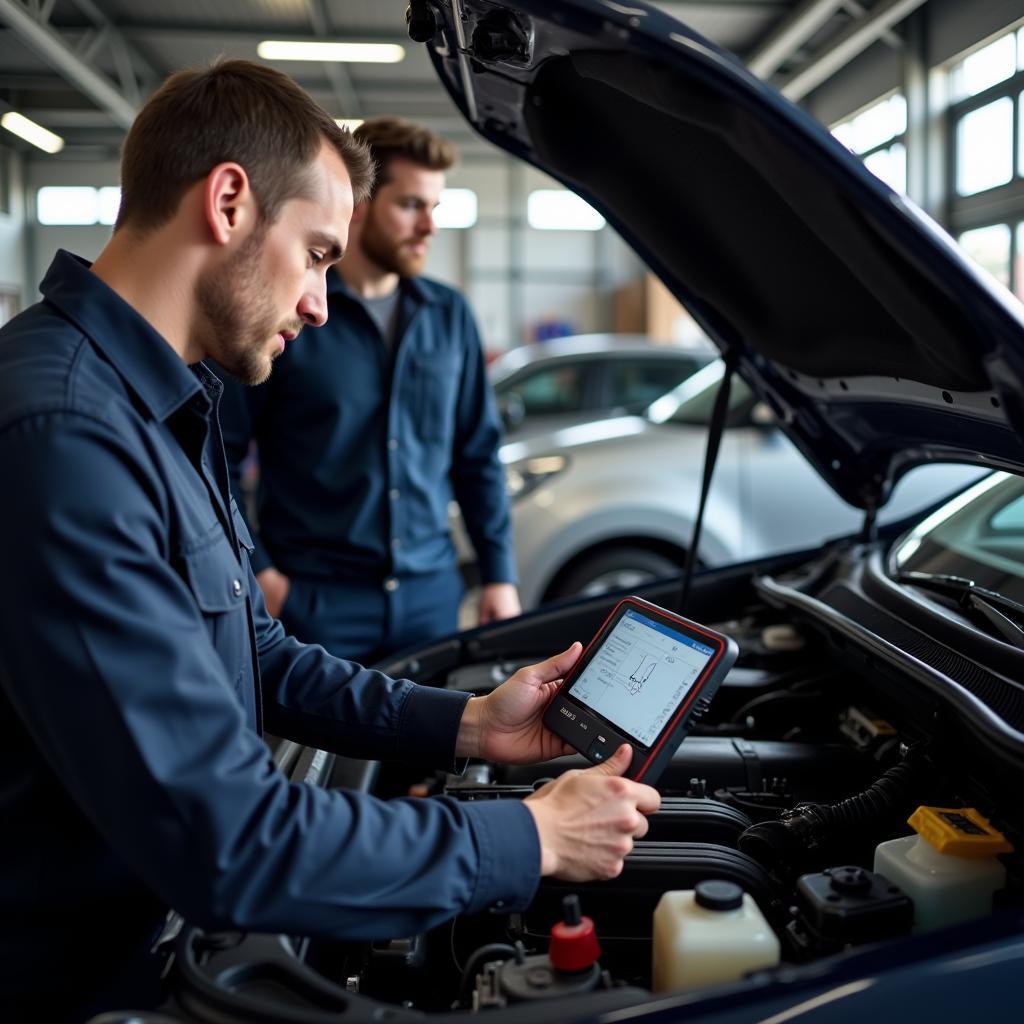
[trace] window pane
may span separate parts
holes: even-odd
[[[39,223],[46,225],[91,225],[98,222],[98,191],[92,187],[41,187],[37,194],[37,216]]]
[[[1017,103],[1018,105],[1018,140],[1017,171],[1018,175],[1024,175],[1024,92],[1018,95]]]
[[[660,397],[687,378],[699,365],[699,360],[689,361],[677,359],[640,359],[636,360],[615,360],[609,363],[610,377],[610,403],[611,408],[637,411]]]
[[[1014,292],[1018,298],[1024,301],[1024,223],[1018,223],[1016,230],[1016,250],[1014,262]]]
[[[1010,280],[1010,227],[1005,224],[997,224],[964,232],[959,237],[958,241],[968,255],[1001,284],[1009,288]]]
[[[834,127],[833,133],[841,142],[855,153],[862,154],[905,132],[906,128],[906,101],[902,94],[898,93],[869,107],[850,120]]]
[[[114,225],[119,210],[121,197],[121,189],[117,186],[109,186],[98,189],[98,223],[106,225]]]
[[[669,419],[669,422],[691,425],[705,425],[709,423],[720,385],[716,381],[713,386],[708,387],[682,403]],[[751,398],[752,393],[748,385],[739,377],[734,375],[729,398],[729,412],[734,413]]]
[[[1010,182],[1013,172],[1012,138],[1013,134],[1013,99],[1005,97],[963,116],[957,124],[957,166],[956,170],[957,190],[961,195],[970,195]]]
[[[471,227],[476,223],[478,214],[477,193],[471,189],[461,188],[444,188],[441,193],[438,206],[434,212],[434,221],[438,228],[463,229]]]
[[[953,69],[952,78],[953,82],[952,89],[954,102],[977,94],[992,86],[1009,78],[1014,74],[1017,66],[1017,44],[1012,33],[998,39],[967,58]]]
[[[887,149],[877,151],[864,159],[865,166],[873,173],[897,192],[906,193],[906,151],[903,143],[897,143]]]
[[[527,206],[528,223],[531,228],[545,230],[598,230],[604,226],[605,222],[604,218],[586,202],[573,193],[563,189],[542,189],[533,191],[528,197]]]
[[[548,368],[516,381],[509,389],[520,397],[527,415],[544,415],[580,411],[583,407],[585,364],[569,363]]]

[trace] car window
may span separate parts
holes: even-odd
[[[890,562],[891,572],[895,575],[908,573],[933,574],[961,577],[1020,603],[1024,603],[1024,478],[994,472],[928,517],[894,546]]]
[[[649,358],[645,359],[615,359],[607,365],[608,377],[607,404],[609,408],[639,409],[649,404],[687,378],[702,364],[702,360],[679,358]]]
[[[709,424],[721,381],[717,380],[709,386],[683,401],[667,421],[674,423],[700,426]],[[738,426],[753,403],[753,394],[744,380],[737,375],[733,377],[730,395],[728,426]]]
[[[586,361],[574,361],[561,360],[556,363],[524,372],[506,386],[498,388],[500,394],[515,393],[522,402],[525,414],[529,416],[577,412],[585,408],[585,385],[587,365]]]

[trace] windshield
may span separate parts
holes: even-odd
[[[890,574],[905,579],[908,573],[960,578],[971,581],[977,586],[1024,605],[1024,478],[1004,473],[993,473],[928,517],[895,545],[890,558]]]
[[[696,426],[705,426],[709,423],[724,371],[722,362],[716,359],[650,405],[646,412],[647,417],[657,423],[672,423]],[[728,425],[733,426],[751,402],[752,394],[749,387],[741,377],[734,375],[730,391]]]

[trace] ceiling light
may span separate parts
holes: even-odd
[[[337,62],[394,63],[404,60],[405,52],[401,45],[388,43],[351,43],[320,41],[298,41],[266,40],[257,45],[258,56],[267,60]]]
[[[338,126],[353,132],[361,126],[364,122],[364,120],[359,118],[338,118],[334,120]]]
[[[14,111],[7,111],[0,119],[0,126],[33,145],[51,154],[59,152],[64,146],[64,139],[24,116]]]

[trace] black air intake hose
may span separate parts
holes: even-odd
[[[908,754],[907,759],[887,771],[865,791],[833,804],[804,803],[782,813],[778,821],[759,823],[746,830],[738,840],[738,848],[772,871],[795,874],[804,870],[823,852],[855,834],[859,840],[904,821],[920,802],[920,794],[924,776],[922,759]]]

